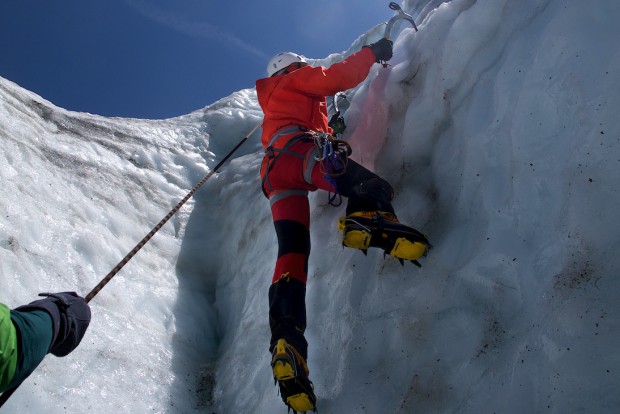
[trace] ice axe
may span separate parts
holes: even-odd
[[[395,23],[399,20],[405,20],[411,23],[416,32],[418,31],[417,26],[413,18],[410,14],[405,13],[400,6],[400,5],[394,2],[390,2],[389,5],[390,8],[398,13],[394,16],[387,22],[384,34],[384,38],[390,40],[392,30]],[[382,62],[383,67],[387,67],[387,62]]]
[[[410,22],[414,28],[417,33],[418,29],[417,26],[412,16],[404,12],[400,6],[400,5],[394,2],[390,2],[389,5],[390,8],[398,13],[394,16],[387,22],[384,35],[384,38],[390,40],[392,28],[397,21],[402,19]]]

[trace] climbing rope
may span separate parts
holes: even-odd
[[[252,130],[200,181],[192,189],[162,220],[119,262],[91,291],[85,298],[87,303],[104,288],[109,282],[135,255],[163,226],[196,192],[211,176],[217,172],[217,171],[259,127],[259,122]]]
[[[91,301],[111,280],[163,226],[197,191],[212,175],[216,173],[219,169],[259,127],[262,123],[259,123],[203,178],[193,188],[151,231],[106,275],[84,298],[87,303]],[[11,396],[19,388],[19,385],[6,391],[0,395],[0,407],[2,407]]]

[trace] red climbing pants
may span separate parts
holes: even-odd
[[[285,339],[297,349],[305,359],[307,355],[307,343],[303,335],[306,327],[305,288],[310,250],[310,217],[308,192],[320,189],[335,192],[348,198],[347,214],[356,211],[378,211],[394,212],[391,203],[393,195],[392,187],[384,180],[355,162],[349,161],[345,173],[335,178],[335,188],[324,176],[320,162],[315,159],[316,154],[314,141],[307,139],[302,139],[276,155],[267,152],[261,170],[264,191],[271,203],[271,209],[278,241],[278,255],[269,293],[270,313],[270,325],[272,333],[271,348],[281,338]]]

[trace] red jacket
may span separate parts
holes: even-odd
[[[372,65],[377,60],[374,54],[369,48],[365,47],[341,62],[334,64],[329,68],[306,66],[289,73],[268,78],[260,79],[256,82],[258,100],[264,113],[264,118],[262,126],[262,142],[264,149],[268,146],[270,139],[277,131],[286,126],[297,125],[310,130],[321,132],[332,132],[328,125],[328,115],[326,97],[334,95],[338,92],[352,88],[364,80],[367,76]],[[278,141],[277,147],[281,148],[289,138],[297,134],[292,134]]]

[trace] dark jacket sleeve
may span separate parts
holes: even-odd
[[[13,377],[7,388],[12,388],[19,385],[24,379],[30,375],[41,362],[49,351],[53,336],[52,319],[48,313],[42,310],[37,310],[25,312],[11,310],[10,314],[17,333],[17,346],[18,352],[16,369]]]

